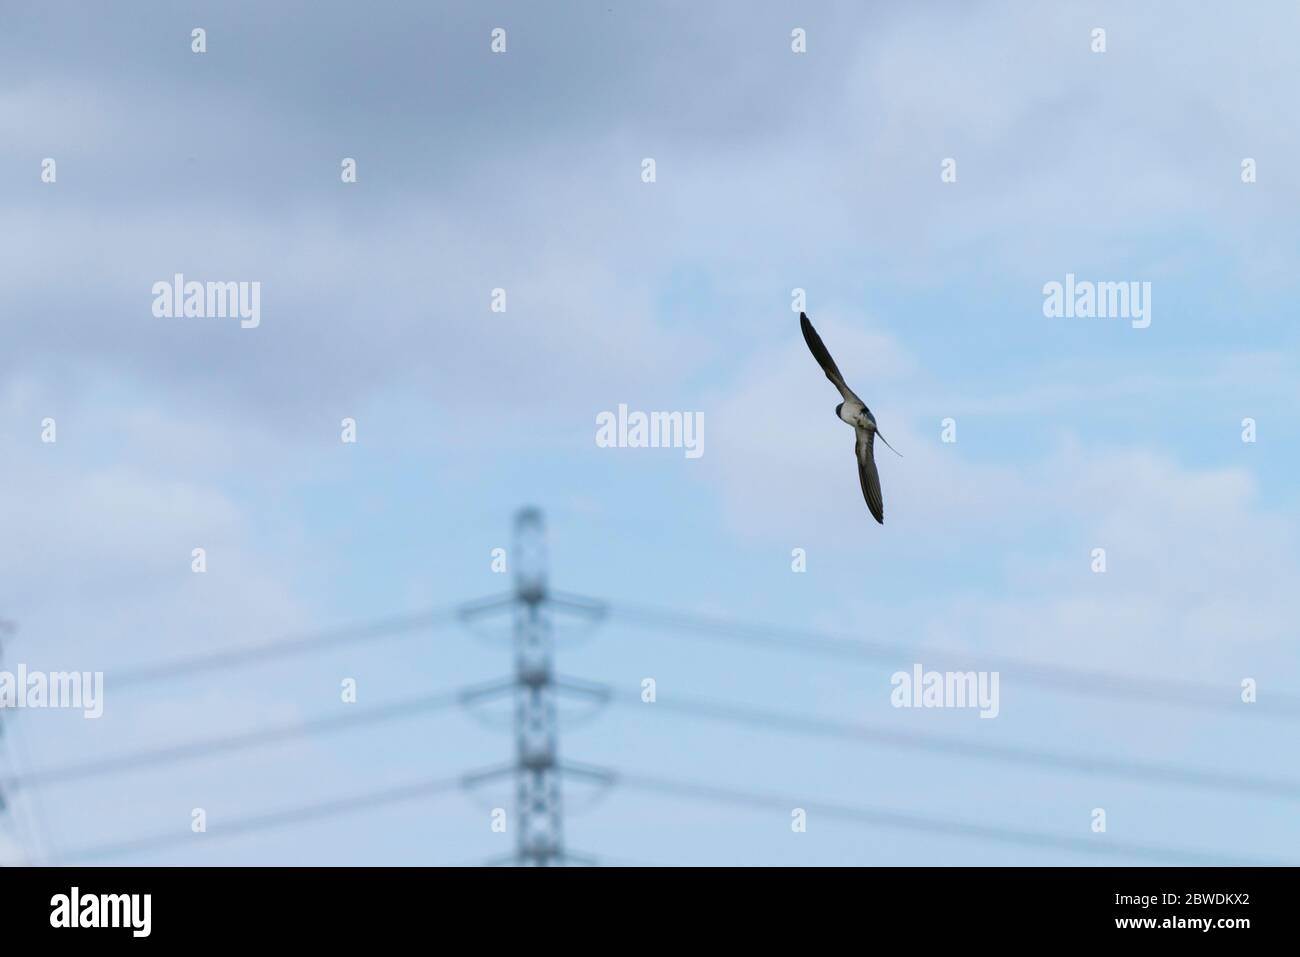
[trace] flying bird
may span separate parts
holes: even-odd
[[[800,322],[803,335],[810,350],[827,377],[839,391],[844,401],[835,407],[837,417],[855,429],[855,450],[861,487],[869,510],[878,523],[883,525],[884,513],[880,482],[873,451],[874,439],[879,433],[875,418],[865,404],[847,385],[835,362],[805,313],[801,312]],[[893,447],[880,435],[881,440],[894,452]]]

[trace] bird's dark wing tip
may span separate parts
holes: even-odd
[[[862,430],[856,430],[855,456],[857,460],[860,483],[864,498],[872,516],[880,525],[884,525],[884,507],[878,474],[873,454],[874,433],[867,433]]]

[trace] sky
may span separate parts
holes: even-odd
[[[1295,5],[863,3],[124,3],[102,8],[0,1],[0,451],[0,617],[14,623],[0,667],[105,672],[104,717],[22,708],[3,715],[0,778],[330,716],[510,675],[509,617],[473,630],[454,624],[162,681],[115,686],[113,673],[448,606],[511,589],[491,561],[523,505],[544,510],[551,584],[615,609],[598,627],[557,622],[556,670],[613,688],[608,708],[566,701],[559,748],[565,760],[782,799],[761,807],[565,782],[565,846],[614,863],[784,865],[1135,864],[1132,844],[1175,849],[1192,860],[1300,860],[1294,799],[981,759],[981,748],[1027,749],[1297,782],[1294,695],[1300,694],[1297,283],[1300,135],[1290,117],[1300,72]],[[243,833],[223,833],[232,821],[510,762],[509,716],[488,709],[444,711],[40,788],[8,786],[0,860],[77,861],[81,850],[165,834],[172,844],[95,859],[128,864],[467,864],[511,853],[515,834],[492,831],[492,808],[514,812],[504,783]],[[892,673],[1013,661],[1213,688],[1221,708],[1103,697],[1001,675],[999,713],[892,707]],[[877,447],[887,521],[877,526],[861,501],[849,432],[797,326],[803,307],[900,457]],[[638,623],[617,609],[639,605],[889,645],[881,660],[851,660]],[[949,753],[705,720],[658,706],[696,698],[961,740]],[[260,323],[155,316],[153,283],[187,280],[260,282]],[[703,451],[598,446],[596,417],[617,407],[702,414]],[[1078,281],[1150,283],[1150,322],[1044,315],[1044,285]],[[862,822],[822,812],[829,803],[1055,836],[1099,851]]]

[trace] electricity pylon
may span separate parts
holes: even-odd
[[[6,636],[12,634],[15,629],[13,623],[0,618],[0,665],[4,659],[4,640]],[[9,807],[6,795],[2,784],[0,784],[0,817],[7,817],[9,825],[13,825],[13,813]],[[0,741],[4,741],[5,733],[4,720],[5,716],[3,707],[0,705]]]
[[[531,508],[520,511],[515,520],[513,557],[515,585],[514,634],[515,671],[514,718],[516,745],[516,863],[545,866],[563,859],[563,828],[560,777],[557,757],[558,727],[553,660],[553,635],[546,603],[546,556],[544,524],[540,511]]]
[[[466,620],[508,607],[513,610],[514,675],[510,680],[479,691],[465,699],[494,696],[508,690],[513,694],[515,747],[515,762],[510,766],[468,776],[466,782],[474,784],[507,774],[513,774],[516,803],[513,825],[517,848],[509,861],[519,866],[547,866],[594,863],[589,857],[565,851],[561,778],[568,774],[607,783],[613,778],[601,769],[560,762],[558,698],[564,692],[605,700],[609,697],[605,688],[558,677],[554,669],[554,635],[550,612],[554,608],[592,618],[604,617],[604,607],[598,603],[574,597],[552,595],[548,586],[545,526],[541,511],[532,507],[520,510],[515,517],[513,545],[507,560],[513,565],[514,587],[512,595],[479,603],[461,614]]]
[[[15,629],[13,623],[0,618],[0,663],[3,663],[5,637],[12,634]],[[6,797],[3,787],[0,787],[0,815],[5,814],[8,808]],[[5,733],[3,708],[0,706],[0,739],[4,738]]]

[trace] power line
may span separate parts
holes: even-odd
[[[970,656],[952,652],[849,638],[812,630],[764,625],[625,603],[610,604],[564,593],[547,593],[546,602],[560,609],[590,614],[611,615],[636,625],[693,632],[706,637],[885,663],[895,666],[922,653],[943,657],[969,671],[978,666],[1017,675],[1026,683],[1058,688],[1086,696],[1137,700],[1186,707],[1300,719],[1300,696],[1278,691],[1245,709],[1220,686],[1155,678],[1135,678],[1110,672],[1075,669],[997,655]],[[510,608],[518,600],[513,596],[493,596],[485,599],[336,629],[128,669],[110,675],[115,688],[231,668],[362,640],[383,638],[472,619],[478,611]]]
[[[118,755],[89,762],[38,769],[0,779],[0,787],[31,788],[142,769],[159,765],[168,765],[261,746],[314,734],[331,732],[367,724],[393,720],[434,711],[465,702],[479,693],[478,687],[412,697],[387,704],[358,710],[349,709],[343,713],[301,722],[289,723],[251,731]]]
[[[59,855],[59,861],[100,859],[159,849],[183,843],[201,843],[345,814],[456,790],[463,786],[463,777],[431,779],[400,786],[314,803],[262,814],[233,818],[219,824],[214,830],[196,834],[190,830],[165,832],[122,841],[87,846],[66,851]]]
[[[115,688],[230,668],[359,641],[389,637],[455,622],[466,606],[458,605],[452,607],[387,618],[328,631],[297,636],[159,663],[111,673],[110,680]]]
[[[360,641],[386,638],[470,620],[480,612],[512,607],[516,599],[513,595],[498,596],[397,616],[393,616],[319,632],[310,633],[147,665],[111,673],[110,678],[115,688],[164,680],[211,671],[228,669]]]
[[[1113,841],[1109,838],[1081,839],[1046,833],[912,814],[883,808],[836,803],[636,774],[614,773],[613,782],[637,791],[763,810],[789,811],[797,807],[809,813],[876,827],[947,835],[982,841],[1063,850],[1080,853],[1133,857],[1165,863],[1268,866],[1283,863],[1134,843]],[[73,849],[60,854],[60,860],[89,860],[123,856],[196,841],[210,841],[332,817],[469,787],[471,775],[429,780],[260,814],[233,818],[198,837],[186,829]]]
[[[816,814],[870,826],[946,835],[990,842],[1070,851],[1084,854],[1126,856],[1165,863],[1228,866],[1272,866],[1284,863],[1149,845],[1115,841],[1100,835],[1092,840],[942,818],[927,817],[888,809],[808,800],[802,797],[779,795],[641,775],[619,774],[614,782],[630,789],[690,800],[698,800],[762,810],[778,810],[786,813],[800,807],[810,815]]]
[[[964,737],[902,730],[691,696],[675,695],[657,700],[654,708],[706,720],[760,727],[806,736],[825,737],[910,750],[928,751],[973,760],[989,760],[1074,773],[1107,775],[1141,782],[1237,792],[1300,801],[1300,782],[1265,777],[1245,776],[1183,766],[980,742]],[[218,737],[142,750],[82,763],[33,770],[0,778],[0,789],[29,789],[200,759],[313,735],[404,718],[467,703],[514,688],[512,683],[493,682],[464,689],[417,696],[359,710],[349,707],[344,713]],[[555,677],[556,687],[577,690],[640,711],[645,705],[611,697],[609,685]]]
[[[1265,795],[1300,801],[1300,782],[1225,773],[1181,766],[981,742],[962,737],[893,729],[685,696],[658,699],[652,707],[707,719],[763,727],[798,734],[837,738],[907,749],[924,750],[971,759],[991,760],[1079,773],[1108,775],[1155,783]],[[646,706],[623,701],[630,707],[642,708]]]
[[[823,816],[871,825],[1087,853],[1117,853],[1145,859],[1204,863],[1215,856],[1167,848],[1068,837],[831,802],[803,802],[772,794],[586,768],[558,760],[557,692],[572,689],[553,674],[550,611],[569,611],[600,619],[609,614],[635,625],[696,633],[703,637],[848,658],[886,662],[896,667],[922,653],[914,648],[621,603],[610,604],[551,591],[546,582],[540,513],[526,509],[516,518],[515,591],[509,595],[144,666],[111,675],[114,686],[126,686],[232,668],[349,643],[414,632],[509,609],[515,616],[515,675],[488,687],[410,698],[365,710],[145,751],[0,779],[0,787],[31,787],[179,762],[433,710],[507,691],[515,698],[516,757],[512,764],[488,773],[434,780],[227,821],[207,838],[246,833],[342,814],[456,788],[468,788],[489,777],[512,774],[516,782],[518,843],[512,860],[517,863],[593,862],[565,851],[559,779],[565,774],[584,774],[601,781],[671,796],[765,809],[801,806]],[[1243,779],[1198,769],[966,741],[959,738],[869,726],[704,699],[669,698],[658,707],[693,717],[814,735],[1083,773],[1110,774],[1161,783],[1263,793],[1293,799],[1300,797],[1300,784],[1272,779]],[[1235,698],[1212,686],[1078,670],[1005,657],[985,656],[978,666],[1006,671],[1023,681],[1085,695],[1221,710],[1239,709]],[[202,837],[179,831],[70,851],[65,857],[80,859],[134,853]],[[1300,697],[1274,693],[1268,706],[1254,705],[1247,710],[1300,717]],[[926,648],[926,654],[956,662],[953,654]],[[537,554],[528,561],[530,534]],[[1225,863],[1257,863],[1218,857]]]
[[[1025,683],[1061,689],[1084,696],[1129,700],[1250,715],[1263,715],[1290,720],[1300,719],[1300,697],[1282,692],[1269,693],[1268,700],[1242,707],[1235,691],[1228,695],[1223,687],[1157,678],[1135,678],[1110,672],[1075,669],[997,655],[964,656],[959,653],[848,638],[805,629],[777,627],[685,613],[650,606],[616,603],[605,606],[613,617],[641,626],[691,632],[710,638],[810,652],[844,658],[878,661],[896,667],[902,662],[913,662],[919,654],[946,659],[951,664],[962,664],[961,670],[994,670],[1015,675]],[[556,595],[557,602],[564,603],[566,596]]]

